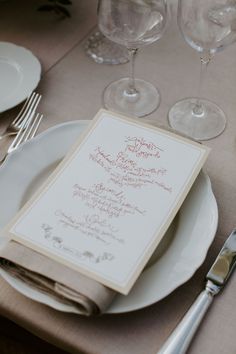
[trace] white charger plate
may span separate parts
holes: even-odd
[[[8,109],[12,108],[20,103],[27,98],[32,91],[36,88],[40,79],[41,71],[41,66],[39,60],[28,50],[24,48],[11,43],[5,42],[0,42],[0,112],[6,111]]]
[[[132,290],[127,296],[117,295],[107,313],[121,313],[140,309],[159,301],[189,279],[204,260],[208,249],[214,238],[218,221],[218,211],[216,201],[212,191],[209,177],[201,172],[168,231],[152,257],[148,265],[140,276]],[[55,126],[23,145],[15,152],[10,155],[0,169],[0,207],[1,211],[0,220],[0,229],[4,226],[32,195],[53,170],[64,156],[70,147],[88,124],[88,121],[76,121]],[[78,313],[76,307],[62,304],[30,287],[0,269],[0,273],[11,286],[26,296],[34,300],[48,305],[60,311]],[[3,236],[0,240],[0,248],[7,241]]]

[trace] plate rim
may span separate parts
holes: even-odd
[[[180,281],[175,282],[173,285],[165,295],[151,302],[143,301],[142,305],[137,305],[130,308],[117,309],[112,306],[106,311],[106,314],[113,314],[124,313],[134,311],[151,305],[154,303],[159,301],[171,293],[177,288],[183,284],[192,277],[192,276],[201,265],[206,257],[208,250],[212,243],[214,239],[217,228],[218,222],[218,210],[216,200],[214,194],[212,190],[211,183],[209,176],[204,172],[204,177],[208,186],[208,189],[211,194],[212,202],[214,203],[215,213],[215,220],[214,229],[210,238],[202,253],[201,252],[201,257],[198,257],[198,265],[193,267],[189,272],[182,277]],[[49,134],[61,129],[65,126],[69,127],[75,125],[85,125],[90,124],[91,120],[77,120],[71,121],[61,123],[56,125],[49,128],[45,131],[35,137],[33,143],[37,144],[37,141],[42,139]],[[32,144],[32,141],[28,141],[20,146],[18,150],[9,155],[5,161],[0,168],[0,172],[6,168],[11,161],[18,154],[25,149]],[[75,312],[73,309],[73,311],[65,310],[65,312]],[[63,311],[61,308],[55,308],[58,310]],[[40,302],[39,300],[33,299],[36,301]],[[24,293],[25,297],[27,295]]]
[[[30,61],[31,65],[31,70],[28,75],[28,67],[29,63],[27,62],[27,70],[24,69],[23,73],[25,78],[30,79],[30,85],[23,90],[22,89],[22,83],[19,87],[16,92],[18,93],[16,99],[14,94],[5,100],[2,104],[0,102],[0,114],[16,106],[24,101],[29,95],[38,85],[41,78],[42,68],[41,64],[39,60],[33,53],[31,50],[25,47],[11,42],[5,41],[0,41],[0,48],[2,51],[0,57],[4,58],[7,57],[3,51],[8,52],[9,48],[14,52],[17,51],[22,54],[27,56],[27,61],[31,60]],[[12,58],[18,65],[19,63],[15,55]],[[35,69],[32,73],[32,66]],[[22,68],[22,65],[19,66]]]

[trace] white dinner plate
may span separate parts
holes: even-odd
[[[0,109],[0,113],[14,107],[28,97],[31,92],[36,88],[40,79],[41,71],[41,66],[39,60],[28,50],[24,48],[11,43],[5,42],[0,42]]]
[[[143,308],[156,302],[163,298],[189,279],[204,260],[208,249],[214,238],[218,221],[218,212],[209,177],[201,171],[179,212],[151,259],[148,265],[140,276],[129,295],[117,295],[107,313],[121,313]],[[10,220],[54,169],[59,162],[65,155],[69,148],[87,125],[89,121],[76,121],[55,126],[23,145],[15,152],[10,155],[0,169],[0,207],[1,211],[0,220],[0,229]],[[0,273],[9,284],[27,297],[50,306],[58,310],[66,312],[77,312],[75,307],[62,304],[26,285],[21,281],[13,278],[1,269]],[[2,236],[0,246],[3,246],[6,241]]]

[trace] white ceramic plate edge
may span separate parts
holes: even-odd
[[[41,64],[39,60],[33,53],[30,49],[24,47],[13,43],[4,41],[0,41],[0,47],[1,49],[1,45],[6,48],[10,48],[16,51],[16,52],[19,51],[21,55],[24,54],[27,56],[27,62],[30,58],[31,71],[33,69],[33,73],[31,72],[30,71],[29,75],[27,71],[27,80],[31,81],[27,83],[28,87],[24,87],[19,90],[18,96],[14,98],[14,95],[7,99],[4,103],[0,104],[0,113],[7,111],[7,110],[12,108],[23,102],[38,85],[39,82],[41,78]],[[27,63],[27,69],[25,70],[29,70],[29,63]],[[5,55],[2,51],[0,57]]]

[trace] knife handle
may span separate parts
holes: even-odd
[[[207,283],[206,290],[202,291],[188,311],[167,340],[157,354],[184,354],[187,350],[204,316],[212,302],[215,295],[219,292],[219,288],[211,282],[209,280]]]

